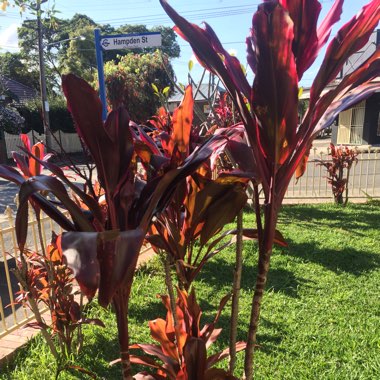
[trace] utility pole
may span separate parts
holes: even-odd
[[[48,0],[37,0],[36,3],[37,23],[38,43],[39,57],[40,79],[40,84],[42,107],[42,116],[44,128],[45,138],[45,143],[47,151],[50,151],[52,147],[52,139],[50,127],[49,112],[49,104],[47,99],[46,80],[45,68],[44,57],[44,52],[43,37],[41,17],[41,4],[45,3]]]

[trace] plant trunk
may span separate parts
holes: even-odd
[[[349,185],[350,168],[349,166],[347,169],[346,185],[345,183],[346,186],[345,191],[345,195],[344,206],[346,206],[348,202]]]
[[[335,199],[335,202],[338,204],[343,204],[343,191],[341,191],[339,190]],[[343,180],[343,168],[341,167],[339,168],[338,177],[338,184],[340,184]]]
[[[52,354],[58,363],[60,356],[55,346],[52,338],[48,331],[44,326],[44,322],[37,304],[33,297],[29,297],[28,301],[33,313],[37,323],[41,326],[41,332],[44,338],[47,343]],[[24,290],[30,291],[22,273],[26,270],[26,264],[21,252],[21,258],[23,269],[21,272],[17,267],[14,272],[14,273],[21,285]]]
[[[129,351],[129,341],[128,318],[128,313],[129,291],[126,287],[121,287],[117,292],[114,298],[114,305],[116,313],[118,331],[118,335],[120,350],[120,354],[122,369],[122,380],[133,380],[131,366]]]
[[[270,261],[276,227],[278,212],[276,204],[271,202],[266,205],[265,214],[265,221],[262,239],[259,243],[258,274],[257,272],[255,289],[252,301],[250,323],[248,333],[244,367],[246,380],[253,380],[253,369],[254,351],[256,344],[256,338],[258,327],[261,305],[270,265]]]
[[[237,216],[236,257],[236,261],[234,273],[233,288],[232,305],[231,314],[230,337],[230,357],[229,370],[231,375],[233,375],[235,369],[236,359],[236,350],[237,332],[238,320],[239,306],[239,302],[241,283],[242,270],[243,248],[243,210],[241,210]]]
[[[171,311],[173,318],[173,326],[175,333],[176,345],[178,356],[181,361],[181,354],[179,342],[180,342],[179,331],[179,326],[177,312],[176,303],[176,299],[174,291],[174,288],[171,275],[170,266],[170,255],[165,252],[161,252],[161,256],[163,261],[165,272],[165,282],[167,287],[169,298]]]

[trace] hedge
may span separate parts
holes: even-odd
[[[73,121],[64,101],[60,99],[55,99],[50,104],[49,116],[50,122],[50,127],[53,132],[60,130],[66,133],[76,133],[74,126]],[[22,133],[27,133],[32,130],[33,130],[39,133],[43,133],[42,111],[39,105],[35,102],[30,102],[24,105],[20,105],[16,107],[21,116],[26,120],[22,129]]]

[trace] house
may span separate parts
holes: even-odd
[[[16,131],[17,131],[23,121],[23,119],[15,109],[9,106],[10,104],[15,105],[22,105],[28,101],[36,98],[38,94],[35,90],[16,81],[8,78],[0,74],[0,111],[2,115],[0,115],[0,163],[7,163],[8,157],[10,151],[7,147],[7,142],[10,136]],[[9,132],[12,134],[5,134],[5,132]]]
[[[206,83],[205,84],[201,84],[198,89],[195,85],[192,86],[194,99],[194,124],[200,124],[206,120],[211,110],[211,108],[219,98],[220,96],[226,92],[224,88],[220,86]],[[177,90],[169,97],[168,102],[168,107],[170,112],[173,112],[175,108],[179,106],[183,98],[183,94]]]
[[[0,102],[5,103],[9,103],[13,101],[16,104],[23,104],[30,100],[37,98],[38,94],[34,89],[2,75],[0,75]]]
[[[340,113],[336,124],[332,126],[332,134],[331,139],[334,144],[371,145],[380,145],[380,91],[349,109]],[[325,89],[324,93],[335,87],[346,75],[350,73],[362,64],[366,59],[372,55],[380,44],[380,29],[373,32],[368,42],[364,47],[349,58],[345,63],[340,73],[334,82],[333,82]],[[309,90],[305,88],[302,99],[308,99],[309,95]],[[380,77],[375,80],[380,82]]]
[[[332,142],[336,144],[371,145],[380,144],[380,121],[379,117],[380,111],[380,92],[377,92],[369,98],[355,105],[354,107],[340,113],[339,117],[338,124],[332,131]],[[346,75],[350,73],[359,66],[372,55],[380,44],[380,30],[376,30],[372,34],[367,44],[359,51],[354,54],[346,61],[338,79],[342,79]],[[380,76],[377,80],[380,81]]]

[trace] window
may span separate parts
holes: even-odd
[[[353,107],[340,113],[339,116],[339,123],[337,141],[338,144],[354,144],[358,145],[362,144],[363,127],[364,123],[365,109],[365,100]]]
[[[363,101],[362,102],[353,107],[352,110],[351,128],[350,141],[351,144],[362,144],[362,139],[364,122],[365,112],[365,107],[366,103],[367,102]]]

